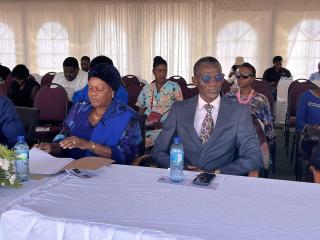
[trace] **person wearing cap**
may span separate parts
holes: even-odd
[[[237,56],[235,60],[235,64],[232,67],[230,72],[228,76],[228,81],[231,85],[232,83],[231,89],[232,91],[236,91],[238,90],[238,86],[236,76],[236,72],[239,68],[244,62],[244,58],[241,56]]]
[[[88,88],[89,102],[75,104],[71,109],[65,121],[63,131],[59,134],[66,136],[61,138],[59,143],[42,143],[36,146],[52,154],[58,155],[63,153],[68,157],[76,159],[87,156],[96,156],[110,158],[121,164],[131,164],[134,158],[138,155],[142,137],[139,121],[139,116],[134,110],[115,99],[114,94],[119,87],[121,79],[119,72],[114,66],[104,63],[100,63],[90,69],[88,76],[89,76]]]
[[[152,152],[152,157],[160,167],[168,168],[170,165],[170,158],[169,156],[170,146],[175,136],[179,137],[184,148],[184,162],[186,170],[202,171],[228,174],[235,175],[245,175],[254,170],[258,170],[263,166],[261,150],[254,126],[253,127],[251,116],[248,108],[229,99],[220,97],[220,93],[224,78],[219,61],[213,57],[205,57],[198,60],[193,67],[194,75],[192,79],[193,83],[198,87],[199,95],[186,100],[173,103],[171,110],[166,120],[163,125],[162,131],[158,137]]]

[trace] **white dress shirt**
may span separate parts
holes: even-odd
[[[68,95],[69,100],[73,100],[72,99],[74,92],[75,92],[82,89],[87,85],[88,81],[88,73],[83,71],[84,70],[79,69],[79,71],[76,77],[73,81],[69,81],[65,78],[64,73],[65,72],[60,72],[56,74],[52,82],[55,83],[56,83],[64,87]]]
[[[204,107],[205,104],[207,104],[199,95],[198,99],[198,103],[196,109],[195,117],[194,122],[194,126],[197,133],[200,136],[201,129],[203,121],[207,113],[207,111]],[[216,123],[220,106],[220,96],[219,96],[209,104],[213,106],[213,108],[211,111],[212,116],[214,124],[215,127]]]

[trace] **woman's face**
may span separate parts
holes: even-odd
[[[240,67],[239,69],[239,73],[236,75],[238,80],[238,84],[240,88],[245,88],[251,86],[252,83],[255,79],[251,70],[249,69],[251,68],[244,67]]]
[[[165,64],[159,64],[161,65],[157,65],[153,70],[153,73],[155,77],[155,81],[158,83],[164,83],[166,81],[167,75],[167,66],[163,65]]]
[[[89,79],[88,86],[88,94],[91,105],[96,108],[104,108],[106,107],[111,103],[114,92],[110,86],[98,77],[92,77]]]

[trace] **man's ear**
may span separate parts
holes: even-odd
[[[193,76],[192,78],[192,82],[195,86],[199,86],[197,85],[196,76]]]

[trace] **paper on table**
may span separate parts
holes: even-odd
[[[31,174],[54,174],[62,170],[64,166],[65,166],[74,160],[71,158],[57,158],[51,155],[44,151],[37,148],[32,148],[29,153],[30,163],[29,169]]]

